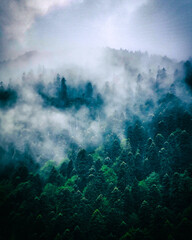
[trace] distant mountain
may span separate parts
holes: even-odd
[[[3,60],[5,61],[0,61],[0,68],[2,68],[9,65],[22,64],[24,64],[29,61],[33,61],[38,55],[39,57],[39,53],[36,51],[30,51],[26,52],[24,54],[20,55],[17,57],[13,59]]]

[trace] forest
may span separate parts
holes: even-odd
[[[192,61],[180,62],[157,56],[150,56],[144,53],[120,50],[106,49],[105,66],[103,71],[98,67],[95,72],[64,69],[64,73],[56,73],[52,80],[44,73],[37,76],[33,73],[24,73],[20,82],[1,82],[0,89],[0,239],[5,240],[46,240],[178,240],[191,239],[192,231]]]

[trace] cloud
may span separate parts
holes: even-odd
[[[40,1],[36,0],[1,0],[0,7],[0,59],[12,58],[21,55],[25,52],[33,50],[46,52],[51,50],[59,52],[65,48],[84,47],[103,47],[122,48],[130,50],[136,50],[147,51],[153,54],[159,54],[178,59],[188,58],[192,52],[191,42],[192,34],[192,17],[191,13],[192,9],[192,2],[189,0],[166,1],[162,0],[153,1],[155,0],[96,0],[44,0]]]
[[[0,59],[3,60],[11,57],[15,57],[21,53],[22,45],[25,45],[25,34],[31,27],[35,21],[39,17],[43,17],[54,9],[61,7],[63,8],[68,6],[73,3],[78,3],[83,1],[81,0],[40,0],[42,1],[36,0],[1,0],[0,3]]]
[[[30,28],[34,21],[36,17],[46,15],[49,11],[55,7],[64,7],[76,1],[72,0],[40,0],[42,1],[34,0],[2,0],[0,4],[0,21],[1,25],[0,25],[3,30],[3,32],[7,38],[8,39],[22,39],[25,32]]]

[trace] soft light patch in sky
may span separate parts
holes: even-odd
[[[63,8],[70,5],[72,3],[78,3],[83,1],[81,0],[1,0],[0,3],[0,60],[2,56],[6,58],[11,57],[11,52],[18,52],[14,49],[13,45],[19,49],[26,45],[25,35],[39,16],[43,16],[47,14],[52,10],[61,7]]]
[[[63,7],[68,5],[73,2],[75,1],[73,0],[40,0],[42,1],[36,0],[1,0],[1,11],[5,11],[7,13],[5,14],[1,14],[1,25],[4,31],[4,32],[7,36],[7,38],[13,38],[17,39],[22,38],[25,33],[31,26],[35,20],[36,17],[46,15],[51,8],[58,7]]]

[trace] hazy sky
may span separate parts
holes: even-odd
[[[192,55],[192,1],[190,0],[40,0],[0,0],[0,60],[13,58],[26,52],[34,50],[44,52],[58,52],[67,48],[107,47],[146,51],[150,53],[160,54],[179,59],[185,59]]]

